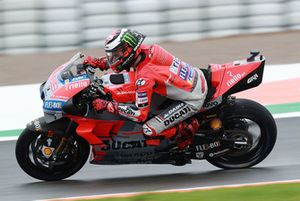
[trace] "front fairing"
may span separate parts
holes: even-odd
[[[90,85],[90,79],[85,70],[79,70],[78,65],[82,64],[82,57],[80,53],[79,53],[74,56],[67,62],[56,69],[50,76],[42,88],[41,93],[41,98],[42,96],[44,101],[43,106],[44,114],[47,122],[51,122],[55,120],[59,119],[63,117],[63,107],[67,101],[79,92],[86,88]]]

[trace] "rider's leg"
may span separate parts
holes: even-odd
[[[180,98],[184,101],[179,101],[175,102],[164,111],[160,114],[154,117],[148,121],[143,125],[143,131],[145,135],[149,138],[158,138],[162,137],[169,138],[174,136],[178,133],[183,133],[184,135],[188,133],[194,134],[198,130],[199,126],[199,122],[194,118],[187,122],[183,121],[191,117],[195,114],[199,112],[204,102],[207,92],[207,84],[201,71],[197,68],[197,75],[198,79],[192,91],[188,92],[182,90],[176,89],[171,90],[169,95]]]
[[[163,131],[168,132],[164,130],[169,129],[176,125],[180,122],[190,117],[198,112],[198,111],[194,109],[189,105],[183,102],[177,101],[172,104],[166,109],[163,112],[147,121],[143,126],[143,131],[146,136],[155,137],[160,137]],[[175,129],[170,129],[173,130]]]
[[[143,131],[145,135],[148,139],[147,144],[152,145],[159,145],[160,139],[165,138],[169,139],[179,133],[183,133],[189,130],[189,132],[195,133],[199,126],[199,122],[195,119],[190,122],[194,123],[190,123],[182,122],[185,120],[197,113],[198,113],[198,109],[195,110],[192,106],[186,103],[182,102],[175,102],[164,111],[160,114],[154,117],[148,121],[143,125]]]

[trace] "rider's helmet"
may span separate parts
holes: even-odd
[[[137,57],[141,51],[141,47],[140,47],[145,37],[144,35],[136,31],[135,31],[128,29],[123,28],[115,31],[110,35],[106,38],[105,43],[105,47],[104,47],[108,63],[111,69],[116,72],[120,72],[124,70],[129,70],[135,61]]]

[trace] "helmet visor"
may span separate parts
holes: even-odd
[[[124,57],[124,53],[122,48],[120,48],[112,52],[106,52],[106,55],[109,65],[114,65]]]

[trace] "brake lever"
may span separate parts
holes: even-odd
[[[108,94],[104,91],[104,87],[101,85],[99,85],[98,89],[101,94],[105,96]]]

